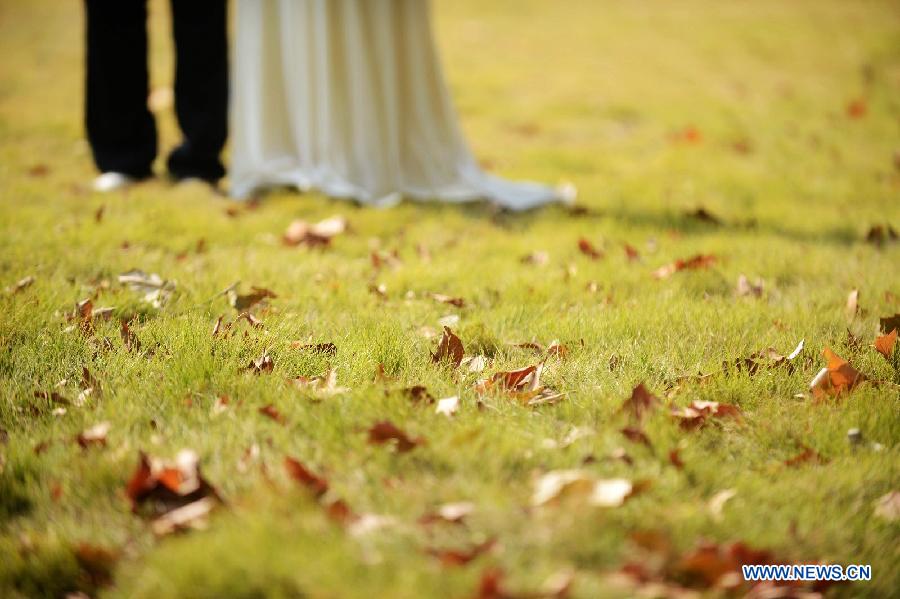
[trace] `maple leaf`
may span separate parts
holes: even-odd
[[[860,383],[867,380],[866,376],[854,368],[845,360],[826,347],[822,352],[828,362],[826,367],[820,370],[811,382],[810,387],[813,394],[818,397],[828,394],[836,396],[846,392],[850,392]]]
[[[436,352],[432,354],[432,361],[438,363],[448,361],[452,364],[454,368],[459,367],[463,359],[464,353],[464,347],[461,341],[448,326],[444,326],[444,332],[440,339]]]

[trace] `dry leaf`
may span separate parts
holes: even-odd
[[[671,410],[671,415],[678,420],[682,429],[687,430],[693,430],[704,426],[709,418],[731,417],[740,419],[740,409],[733,405],[710,401],[693,400],[688,406],[681,408],[673,407]]]
[[[259,413],[267,417],[280,424],[285,424],[286,420],[284,416],[280,412],[273,404],[269,404],[258,409]]]
[[[446,567],[453,567],[464,566],[483,554],[491,550],[496,544],[496,539],[491,539],[475,545],[467,549],[444,549],[428,548],[425,550],[427,554],[438,559],[441,564]]]
[[[335,343],[321,343],[311,344],[298,341],[293,341],[290,345],[291,349],[301,350],[333,356],[336,354],[337,349]]]
[[[874,502],[874,515],[891,522],[897,521],[900,517],[900,492],[896,491],[891,491]]]
[[[246,368],[248,370],[254,374],[260,374],[273,372],[274,367],[274,361],[267,353],[263,353],[260,357],[250,362]]]
[[[685,216],[705,223],[718,226],[723,224],[723,221],[718,217],[703,207],[698,207],[696,210],[685,212]]]
[[[707,507],[714,520],[721,521],[723,516],[723,511],[725,504],[737,494],[736,490],[732,489],[727,489],[718,492],[708,501]]]
[[[619,411],[628,413],[634,420],[641,421],[646,413],[654,409],[660,404],[660,400],[650,392],[643,383],[639,383],[633,390],[631,395],[623,404]]]
[[[751,283],[745,275],[741,274],[738,279],[736,287],[736,292],[737,296],[742,297],[746,296],[761,297],[763,293],[763,285],[761,279],[757,279],[755,283]]]
[[[631,262],[640,260],[640,254],[636,248],[626,242],[623,246],[627,259]]]
[[[449,417],[453,416],[458,411],[459,405],[459,400],[458,396],[452,396],[438,400],[436,408],[436,414],[440,414]]]
[[[828,362],[827,366],[819,371],[810,384],[810,389],[817,398],[827,394],[838,396],[845,392],[849,393],[860,383],[868,379],[867,377],[855,369],[845,360],[841,358],[829,349],[825,347],[823,354]]]
[[[866,241],[880,247],[889,242],[894,242],[900,239],[900,236],[896,230],[890,225],[875,225],[870,228],[865,237]]]
[[[435,511],[424,514],[418,521],[422,525],[429,525],[439,523],[461,524],[470,515],[475,511],[475,505],[470,502],[458,502],[454,503],[450,503],[439,506]]]
[[[635,485],[627,479],[595,479],[587,472],[580,470],[560,470],[549,472],[540,477],[536,483],[532,499],[532,505],[536,507],[558,503],[569,500],[579,500],[591,505],[601,507],[619,507],[635,492]]]
[[[580,238],[578,242],[578,247],[581,253],[587,256],[593,260],[598,260],[604,258],[604,252],[595,247],[587,238]]]
[[[29,275],[19,280],[12,286],[6,289],[7,293],[11,294],[15,294],[20,292],[28,288],[34,283],[36,279],[34,275]]]
[[[306,488],[318,499],[328,491],[329,485],[327,480],[316,475],[297,460],[289,456],[284,458],[284,466],[290,478]]]
[[[432,356],[432,361],[436,363],[447,361],[455,368],[461,364],[464,354],[464,348],[461,341],[448,326],[445,326],[443,334],[439,342],[437,350]]]
[[[875,349],[887,359],[890,360],[896,344],[898,336],[898,329],[894,328],[890,333],[877,337],[874,344]]]
[[[785,461],[785,465],[792,467],[796,467],[805,464],[822,465],[827,464],[829,460],[823,457],[812,449],[802,445],[803,450],[797,455]]]
[[[369,444],[384,444],[393,442],[398,452],[403,453],[407,452],[420,445],[424,445],[425,441],[420,437],[412,438],[399,428],[389,421],[380,421],[371,426],[368,430],[369,440]]]
[[[895,329],[900,329],[900,313],[891,316],[885,317],[880,317],[880,331],[883,333],[887,333]]]
[[[717,262],[717,258],[713,255],[696,255],[687,259],[680,259],[667,265],[662,266],[652,273],[655,279],[661,279],[667,278],[676,273],[685,270],[705,269],[710,267]]]
[[[129,289],[142,295],[143,301],[158,309],[162,307],[168,300],[176,287],[175,282],[163,280],[158,274],[152,273],[148,274],[140,270],[135,269],[122,274],[118,276],[118,281],[124,285]]]
[[[305,245],[309,247],[327,247],[334,237],[344,233],[347,229],[347,221],[341,216],[335,216],[312,225],[303,220],[295,220],[291,222],[282,239],[285,245],[292,246]]]
[[[681,458],[679,449],[678,448],[670,450],[669,455],[669,461],[676,469],[681,470],[684,468],[684,462]]]
[[[853,289],[848,295],[846,305],[846,310],[848,317],[853,318],[858,314],[858,307],[859,293],[858,289]]]
[[[452,305],[458,308],[465,308],[465,299],[458,297],[454,297],[442,294],[436,293],[431,293],[430,297],[437,302]]]
[[[625,427],[619,431],[628,439],[633,442],[645,445],[647,447],[652,450],[652,444],[649,438],[643,430],[638,427]]]
[[[229,304],[239,312],[246,312],[252,309],[258,304],[268,299],[273,299],[279,297],[272,291],[263,287],[252,286],[249,294],[238,294],[234,288],[230,288],[226,292]]]
[[[85,430],[77,435],[76,440],[84,450],[93,445],[105,447],[106,443],[107,435],[111,427],[111,423],[103,421]]]
[[[334,369],[329,369],[323,375],[312,377],[299,376],[289,380],[290,385],[298,389],[311,391],[318,395],[327,396],[339,395],[348,392],[350,388],[337,386],[337,371]]]

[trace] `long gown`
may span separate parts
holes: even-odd
[[[430,0],[237,0],[232,95],[231,194],[244,199],[261,188],[289,185],[304,190],[317,189],[332,197],[349,198],[371,205],[390,205],[403,198],[427,201],[461,202],[483,199],[516,211],[567,199],[565,191],[533,183],[505,181],[482,171],[465,143],[441,70],[431,28]]]

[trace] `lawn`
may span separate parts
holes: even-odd
[[[162,178],[107,197],[89,192],[93,171],[81,124],[81,4],[75,1],[0,2],[0,497],[0,596],[59,597],[75,592],[108,597],[612,597],[746,594],[735,564],[748,562],[871,564],[872,581],[833,585],[828,595],[887,597],[900,583],[900,457],[900,349],[885,357],[873,347],[885,317],[900,313],[900,246],[888,229],[900,229],[900,12],[891,0],[622,1],[436,0],[436,27],[451,86],[475,154],[493,171],[505,176],[571,183],[579,188],[578,206],[507,215],[482,204],[463,207],[409,204],[383,211],[284,190],[244,206],[196,185],[174,186]],[[334,215],[346,218],[347,230],[324,244],[287,245],[281,238],[292,221],[318,222]],[[154,87],[171,85],[167,6],[152,1]],[[140,454],[170,462],[185,448],[196,452],[205,484],[185,498],[195,473],[190,466],[140,474]],[[154,302],[118,277],[136,269],[167,282]],[[179,140],[171,108],[160,102],[161,146],[169,149]],[[465,346],[462,365],[439,348],[444,323]],[[829,348],[854,368],[834,362],[823,386],[809,390]],[[174,523],[170,507],[187,505],[209,515]],[[454,414],[439,413],[437,400],[458,396]],[[625,403],[640,382],[654,397]],[[533,372],[494,375],[541,364],[540,386]],[[253,285],[276,294],[254,303]]]

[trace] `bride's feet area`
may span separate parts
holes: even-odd
[[[92,184],[93,190],[100,193],[108,193],[125,189],[136,183],[137,179],[125,174],[118,172],[111,171],[105,172],[95,178]]]

